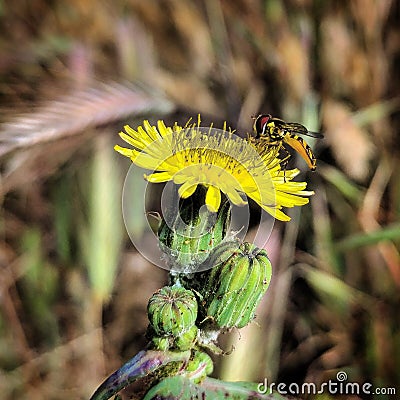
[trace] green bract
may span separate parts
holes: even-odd
[[[173,347],[182,351],[188,350],[192,348],[197,340],[198,330],[197,326],[192,326],[190,329],[181,335],[177,337],[176,337],[174,342]]]
[[[155,332],[159,336],[171,336],[176,338],[188,331],[194,326],[197,316],[197,301],[192,291],[176,286],[169,287],[165,286],[152,295],[149,301],[147,309],[150,323]]]
[[[236,327],[241,328],[248,324],[254,317],[255,310],[258,304],[268,287],[271,279],[272,272],[272,268],[266,252],[249,243],[244,243],[237,247],[237,248],[227,260],[219,264],[208,273],[207,281],[200,293],[203,297],[204,310],[203,311],[205,317],[209,317],[220,329]],[[202,273],[203,277],[207,273]]]
[[[175,214],[168,221],[162,220],[158,232],[160,248],[166,254],[171,266],[176,270],[182,272],[195,272],[200,265],[206,260],[210,253],[225,237],[230,221],[230,203],[224,198],[217,213],[209,211],[205,206],[201,207],[205,202],[205,189],[200,186],[192,197],[180,201],[179,210],[172,210]]]
[[[187,375],[192,381],[196,383],[200,383],[206,376],[210,375],[213,371],[213,364],[212,360],[210,356],[204,352],[200,351],[193,351],[191,358],[188,363],[186,367],[186,371]]]

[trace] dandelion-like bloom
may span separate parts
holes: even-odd
[[[153,183],[172,181],[179,186],[178,193],[181,198],[187,198],[194,193],[198,185],[207,186],[206,203],[209,210],[217,211],[221,202],[221,191],[235,205],[247,205],[246,195],[277,219],[284,221],[291,219],[282,211],[282,207],[302,206],[308,203],[308,197],[314,192],[305,190],[306,182],[294,182],[293,178],[300,172],[296,169],[282,170],[278,146],[267,147],[260,143],[246,140],[232,133],[212,128],[201,128],[199,123],[183,127],[176,125],[167,128],[163,121],[158,121],[157,126],[152,126],[147,120],[135,130],[125,125],[125,132],[120,132],[121,138],[131,145],[133,149],[124,148],[118,145],[114,147],[116,151],[130,158],[135,165],[153,171],[144,178]]]

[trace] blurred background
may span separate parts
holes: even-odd
[[[400,228],[399,123],[400,3],[395,0],[324,1],[320,0],[167,0],[163,1],[107,0],[1,0],[0,5],[0,233],[0,391],[2,399],[87,399],[104,378],[145,346],[146,304],[152,293],[167,282],[167,273],[144,260],[131,244],[121,217],[121,191],[130,163],[112,150],[124,123],[135,127],[145,119],[184,123],[201,112],[204,126],[212,122],[219,128],[225,120],[242,135],[251,130],[251,116],[261,112],[306,125],[310,130],[324,132],[324,140],[310,140],[318,159],[317,172],[310,173],[302,159],[297,162],[315,195],[303,210],[291,210],[292,222],[276,224],[267,246],[274,269],[273,283],[259,308],[256,323],[224,337],[225,349],[235,343],[236,350],[229,356],[216,358],[215,376],[228,380],[320,383],[335,378],[337,371],[346,371],[349,381],[397,388],[397,396],[359,395],[351,399],[397,399],[400,392]],[[144,180],[138,175],[131,209],[142,202]],[[330,399],[327,394],[308,398]]]

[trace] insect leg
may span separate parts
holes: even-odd
[[[286,171],[289,160],[291,156],[291,155],[287,149],[283,146],[281,146],[280,150],[282,153],[283,157],[280,162],[281,168],[284,172],[284,181],[286,184]]]

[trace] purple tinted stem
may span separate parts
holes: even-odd
[[[190,356],[190,351],[180,352],[163,351],[147,350],[143,350],[121,367],[113,373],[102,383],[91,397],[90,400],[106,400],[133,382],[148,375],[161,367],[173,362],[187,362]]]

